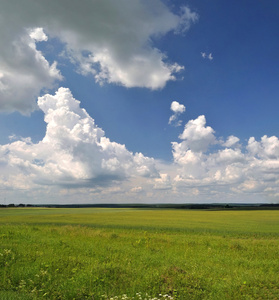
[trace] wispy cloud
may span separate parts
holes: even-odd
[[[206,54],[208,53],[202,52],[201,53],[202,58],[210,60],[210,61],[213,60],[213,56],[212,53]]]

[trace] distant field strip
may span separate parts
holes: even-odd
[[[204,299],[279,299],[279,210],[251,211],[219,211],[148,209],[64,208],[0,208],[0,299],[139,299],[145,295],[146,299]]]

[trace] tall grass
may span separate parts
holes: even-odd
[[[279,241],[279,211],[197,211],[163,210],[109,209],[25,209],[0,209],[0,299],[156,299],[212,299],[279,299]]]

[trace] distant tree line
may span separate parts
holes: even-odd
[[[239,203],[233,203],[225,204],[227,203],[215,204],[170,204],[133,204],[129,203],[125,204],[62,204],[64,205],[58,204],[24,204],[0,204],[0,208],[6,208],[29,207],[35,207],[58,208],[83,208],[90,207],[95,208],[93,207],[100,208],[126,208],[149,209],[190,209],[213,210],[224,210],[228,209],[233,210],[254,210],[275,209],[279,209],[279,203],[273,204],[272,203],[268,204],[257,203],[253,204]]]
[[[21,204],[23,203],[19,204],[15,204],[11,203],[13,204],[6,204],[8,205],[2,204],[0,204],[0,208],[3,208],[10,207],[8,208],[13,207],[33,207],[33,205],[29,204]]]

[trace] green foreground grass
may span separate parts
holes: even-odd
[[[15,208],[0,210],[0,299],[158,299],[279,299],[279,211],[215,211],[169,210],[113,209],[88,208],[66,209]]]

